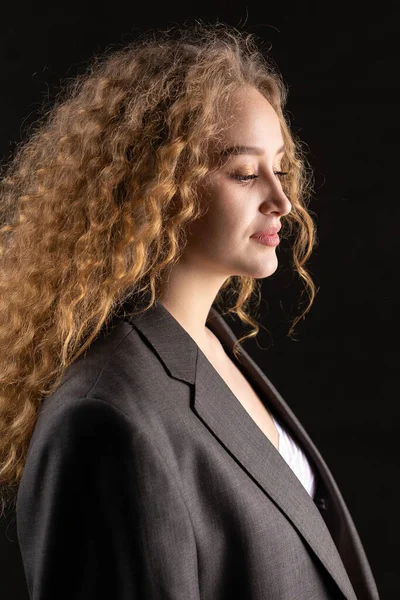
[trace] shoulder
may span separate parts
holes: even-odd
[[[82,398],[68,398],[63,403],[52,406],[39,414],[30,442],[28,453],[28,462],[39,456],[48,458],[52,456],[58,459],[62,456],[68,459],[72,456],[100,455],[109,451],[111,446],[117,443],[121,445],[130,441],[132,434],[132,425],[126,415],[111,404],[96,398],[86,397]]]
[[[68,367],[60,384],[54,392],[44,400],[39,413],[39,418],[46,421],[58,412],[70,412],[71,417],[75,413],[83,416],[85,412],[92,410],[100,414],[108,409],[101,407],[101,402],[113,406],[116,411],[125,414],[130,413],[134,400],[143,398],[151,381],[154,388],[155,379],[165,376],[165,370],[161,368],[157,356],[132,325],[121,319],[114,319],[110,326],[103,329],[85,352],[73,363]]]

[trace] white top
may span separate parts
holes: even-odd
[[[311,466],[306,456],[294,440],[271,414],[271,416],[275,424],[279,434],[278,448],[279,452],[298,478],[313,499],[314,496],[316,485],[315,477]]]

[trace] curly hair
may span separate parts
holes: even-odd
[[[162,31],[151,31],[130,43],[94,56],[82,72],[66,82],[50,108],[43,109],[29,136],[18,146],[12,158],[2,169],[0,188],[0,485],[1,511],[15,498],[41,402],[60,385],[66,369],[81,355],[127,299],[151,299],[144,311],[155,303],[168,270],[179,260],[186,242],[185,230],[190,222],[205,213],[197,191],[199,182],[210,171],[209,144],[218,140],[223,128],[220,112],[234,90],[250,83],[268,99],[279,117],[286,150],[283,166],[289,174],[284,185],[293,208],[283,221],[282,236],[295,236],[292,248],[293,267],[305,284],[310,299],[305,311],[295,319],[291,330],[310,308],[317,290],[304,266],[316,241],[314,224],[307,206],[312,188],[312,173],[297,137],[291,132],[285,110],[287,87],[272,60],[264,56],[253,34],[219,23],[214,25],[198,23]],[[237,357],[239,341],[258,334],[258,322],[246,311],[259,283],[251,277],[231,276],[224,282],[215,302],[254,328],[236,342],[234,352]],[[222,301],[225,293],[232,293],[232,307]]]

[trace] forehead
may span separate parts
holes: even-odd
[[[249,146],[262,147],[276,151],[283,145],[283,139],[279,117],[270,103],[259,91],[252,87],[246,86],[233,93],[227,105],[222,112],[225,114],[227,126],[223,133],[223,139],[224,145],[237,146]]]

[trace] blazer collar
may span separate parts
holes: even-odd
[[[277,450],[256,424],[190,335],[161,303],[157,302],[144,313],[127,318],[146,338],[171,376],[194,385],[194,411],[206,424],[216,437],[282,511],[300,533],[336,582],[347,600],[356,600],[356,596],[340,555],[323,518],[317,507],[297,477]],[[266,376],[241,346],[242,356],[239,363],[233,353],[233,344],[237,338],[217,310],[212,306],[207,319],[207,325],[219,339],[228,355],[243,373],[259,395],[267,404],[301,445],[317,472],[317,477],[321,477],[331,485],[330,476],[326,471],[326,466],[310,438],[278,392]]]

